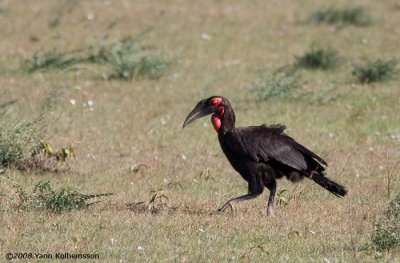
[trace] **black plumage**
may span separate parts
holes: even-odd
[[[218,211],[223,211],[234,203],[255,198],[262,193],[265,186],[270,191],[267,214],[272,214],[273,210],[273,204],[276,191],[276,179],[284,177],[293,182],[297,182],[306,177],[312,180],[330,192],[339,197],[346,195],[347,191],[343,186],[329,179],[325,175],[325,167],[327,164],[322,158],[300,144],[284,133],[285,126],[281,125],[268,125],[254,126],[235,128],[235,114],[230,103],[226,98],[219,96],[212,96],[210,98],[200,101],[185,120],[183,127],[190,123],[196,119],[209,114],[213,114],[211,119],[215,129],[218,133],[218,137],[222,150],[233,167],[248,183],[248,194],[243,195],[232,199],[225,203]]]

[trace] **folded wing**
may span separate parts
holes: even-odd
[[[260,126],[253,126],[233,129],[224,136],[224,140],[230,149],[237,154],[247,157],[257,162],[266,162],[270,160],[274,160],[300,171],[309,171],[318,168],[321,172],[325,168],[321,165],[327,165],[323,159],[297,142],[292,138],[288,136],[284,133],[285,126],[279,125],[262,125]]]

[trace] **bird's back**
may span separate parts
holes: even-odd
[[[267,164],[286,173],[293,171],[306,172],[317,170],[322,172],[326,163],[322,158],[300,144],[284,133],[285,126],[281,125],[262,125],[258,126],[254,126],[235,128],[226,134],[219,137],[220,144],[226,156],[234,168],[239,172],[242,165],[246,166],[258,164]]]

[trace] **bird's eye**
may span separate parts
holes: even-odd
[[[216,98],[212,98],[209,102],[209,105],[212,106],[217,106],[222,102],[222,98],[218,97],[214,97]]]

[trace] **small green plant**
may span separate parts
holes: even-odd
[[[382,251],[387,250],[394,247],[400,246],[400,227],[393,226],[389,226],[389,227],[385,226],[377,225],[375,231],[375,235],[373,241],[377,251]]]
[[[58,191],[54,190],[51,186],[49,181],[45,182],[39,181],[35,186],[32,193],[28,193],[19,185],[15,184],[16,191],[19,198],[19,202],[18,206],[20,209],[27,210],[32,209],[58,213],[71,211],[76,209],[80,209],[87,208],[100,201],[90,202],[90,201],[96,198],[113,195],[112,193],[98,194],[83,194],[71,189],[67,189],[63,188]]]
[[[374,235],[372,241],[377,251],[382,251],[397,247],[400,247],[400,193],[389,203],[389,208],[386,214],[386,218],[384,223],[376,226]]]
[[[364,7],[356,6],[357,7],[339,8],[335,7],[331,7],[324,9],[315,11],[311,14],[310,19],[312,23],[326,23],[334,26],[340,28],[348,25],[363,26],[368,26],[372,24],[372,20],[367,11]]]
[[[32,58],[25,61],[25,67],[28,73],[32,73],[37,71],[52,70],[63,70],[68,68],[79,63],[83,63],[85,59],[80,57],[75,57],[73,53],[72,55],[67,53],[61,52],[55,49],[49,51],[43,52],[35,52]]]
[[[42,119],[43,118],[39,118],[31,122],[23,121],[16,121],[9,123],[11,122],[6,121],[3,116],[0,120],[0,167],[18,166],[22,162],[23,162],[36,147],[37,145],[37,141],[40,141],[43,136],[42,130],[39,128],[39,124]]]
[[[257,83],[253,85],[253,90],[256,94],[257,100],[261,101],[265,101],[270,100],[276,98],[289,98],[296,95],[294,94],[299,91],[303,86],[304,82],[302,80],[300,75],[295,70],[291,69],[284,69],[273,72],[269,72]]]
[[[104,44],[100,46],[101,47],[87,58],[89,62],[111,66],[113,72],[107,77],[111,79],[130,79],[134,77],[141,76],[152,78],[158,78],[162,76],[169,65],[170,64],[151,48],[143,46],[140,43],[141,38],[136,37],[127,37],[108,45]]]
[[[389,212],[388,210],[389,216],[390,216],[395,220],[399,220],[400,222],[400,194],[399,194],[390,202],[389,207]]]
[[[315,69],[328,70],[337,67],[340,61],[338,53],[335,49],[331,48],[325,48],[327,49],[321,48],[311,47],[305,54],[297,58],[296,66],[308,69]]]
[[[141,45],[142,36],[148,31],[146,31],[140,35],[135,37],[130,36],[123,38],[110,44],[106,41],[102,41],[98,44],[67,52],[60,52],[55,49],[45,52],[36,52],[31,59],[26,60],[24,66],[29,74],[36,71],[55,70],[64,70],[76,65],[89,63],[90,64],[102,65],[112,70],[104,75],[106,79],[131,79],[135,77],[147,77],[152,79],[156,79],[161,77],[169,66],[170,62],[163,58],[160,53],[152,47]]]
[[[397,67],[398,62],[395,60],[389,60],[387,61],[379,59],[374,61],[365,63],[364,65],[358,64],[354,65],[352,74],[357,78],[360,83],[369,83],[385,81],[393,79],[398,72]]]

